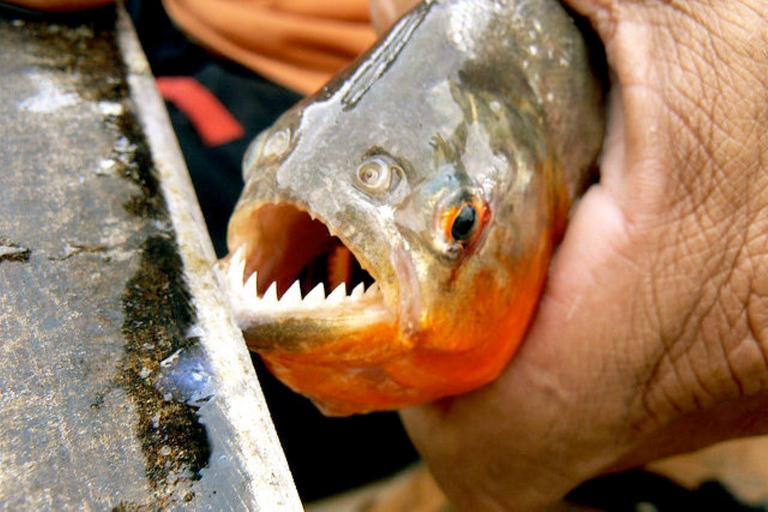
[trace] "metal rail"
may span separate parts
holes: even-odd
[[[121,9],[109,9],[90,19],[72,23],[0,18],[0,116],[0,341],[0,509],[87,509],[155,507],[201,509],[301,510],[301,506],[244,344],[218,289],[214,253],[161,98],[128,18]]]

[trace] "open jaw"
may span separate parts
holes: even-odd
[[[315,345],[336,341],[346,336],[356,337],[368,328],[385,323],[391,323],[391,314],[386,307],[379,285],[369,272],[362,267],[354,253],[319,220],[289,202],[266,203],[252,210],[230,241],[234,240],[233,249],[226,264],[226,285],[237,323],[244,332],[248,346],[255,350],[304,351]]]

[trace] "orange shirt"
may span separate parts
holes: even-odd
[[[253,70],[266,78],[301,93],[308,94],[315,92],[336,73],[369,47],[377,37],[370,23],[368,0],[162,0],[169,15],[188,36],[200,44]]]

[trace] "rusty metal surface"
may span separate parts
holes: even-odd
[[[172,507],[190,509],[227,508],[294,510],[301,508],[244,345],[218,294],[213,252],[163,108],[126,17],[104,10],[97,19],[68,25],[0,17],[0,116],[0,334],[0,509]]]

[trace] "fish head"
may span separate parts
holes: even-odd
[[[598,103],[570,95],[591,90],[592,82],[572,79],[587,75],[586,66],[575,72],[549,58],[550,69],[565,69],[564,79],[546,82],[546,68],[514,56],[507,36],[473,47],[463,33],[481,15],[503,5],[468,2],[424,2],[404,18],[375,48],[319,92],[290,110],[253,142],[244,159],[245,189],[230,221],[228,239],[230,255],[222,262],[236,319],[250,348],[260,353],[270,370],[291,388],[309,397],[325,414],[338,415],[399,408],[474,389],[493,380],[507,364],[526,331],[542,289],[555,239],[562,227],[574,188],[562,170],[567,165],[579,172],[596,158],[600,136],[572,121],[577,118],[587,126],[600,117]],[[543,94],[541,88],[550,83],[562,84],[555,95]],[[500,34],[493,27],[481,27],[482,34]],[[548,95],[563,103],[544,105]],[[565,150],[585,156],[563,158]],[[538,33],[514,28],[516,34]]]
[[[312,398],[325,412],[334,414],[400,407],[471,389],[489,381],[504,367],[528,324],[545,272],[552,241],[554,193],[552,175],[553,157],[541,141],[541,117],[518,102],[481,91],[465,92],[461,84],[442,82],[421,93],[418,110],[406,119],[398,112],[381,110],[374,90],[352,109],[333,97],[299,105],[253,142],[245,158],[246,188],[230,223],[228,243],[233,255],[229,256],[230,292],[237,318],[250,348],[260,352],[271,369],[290,386]]]

